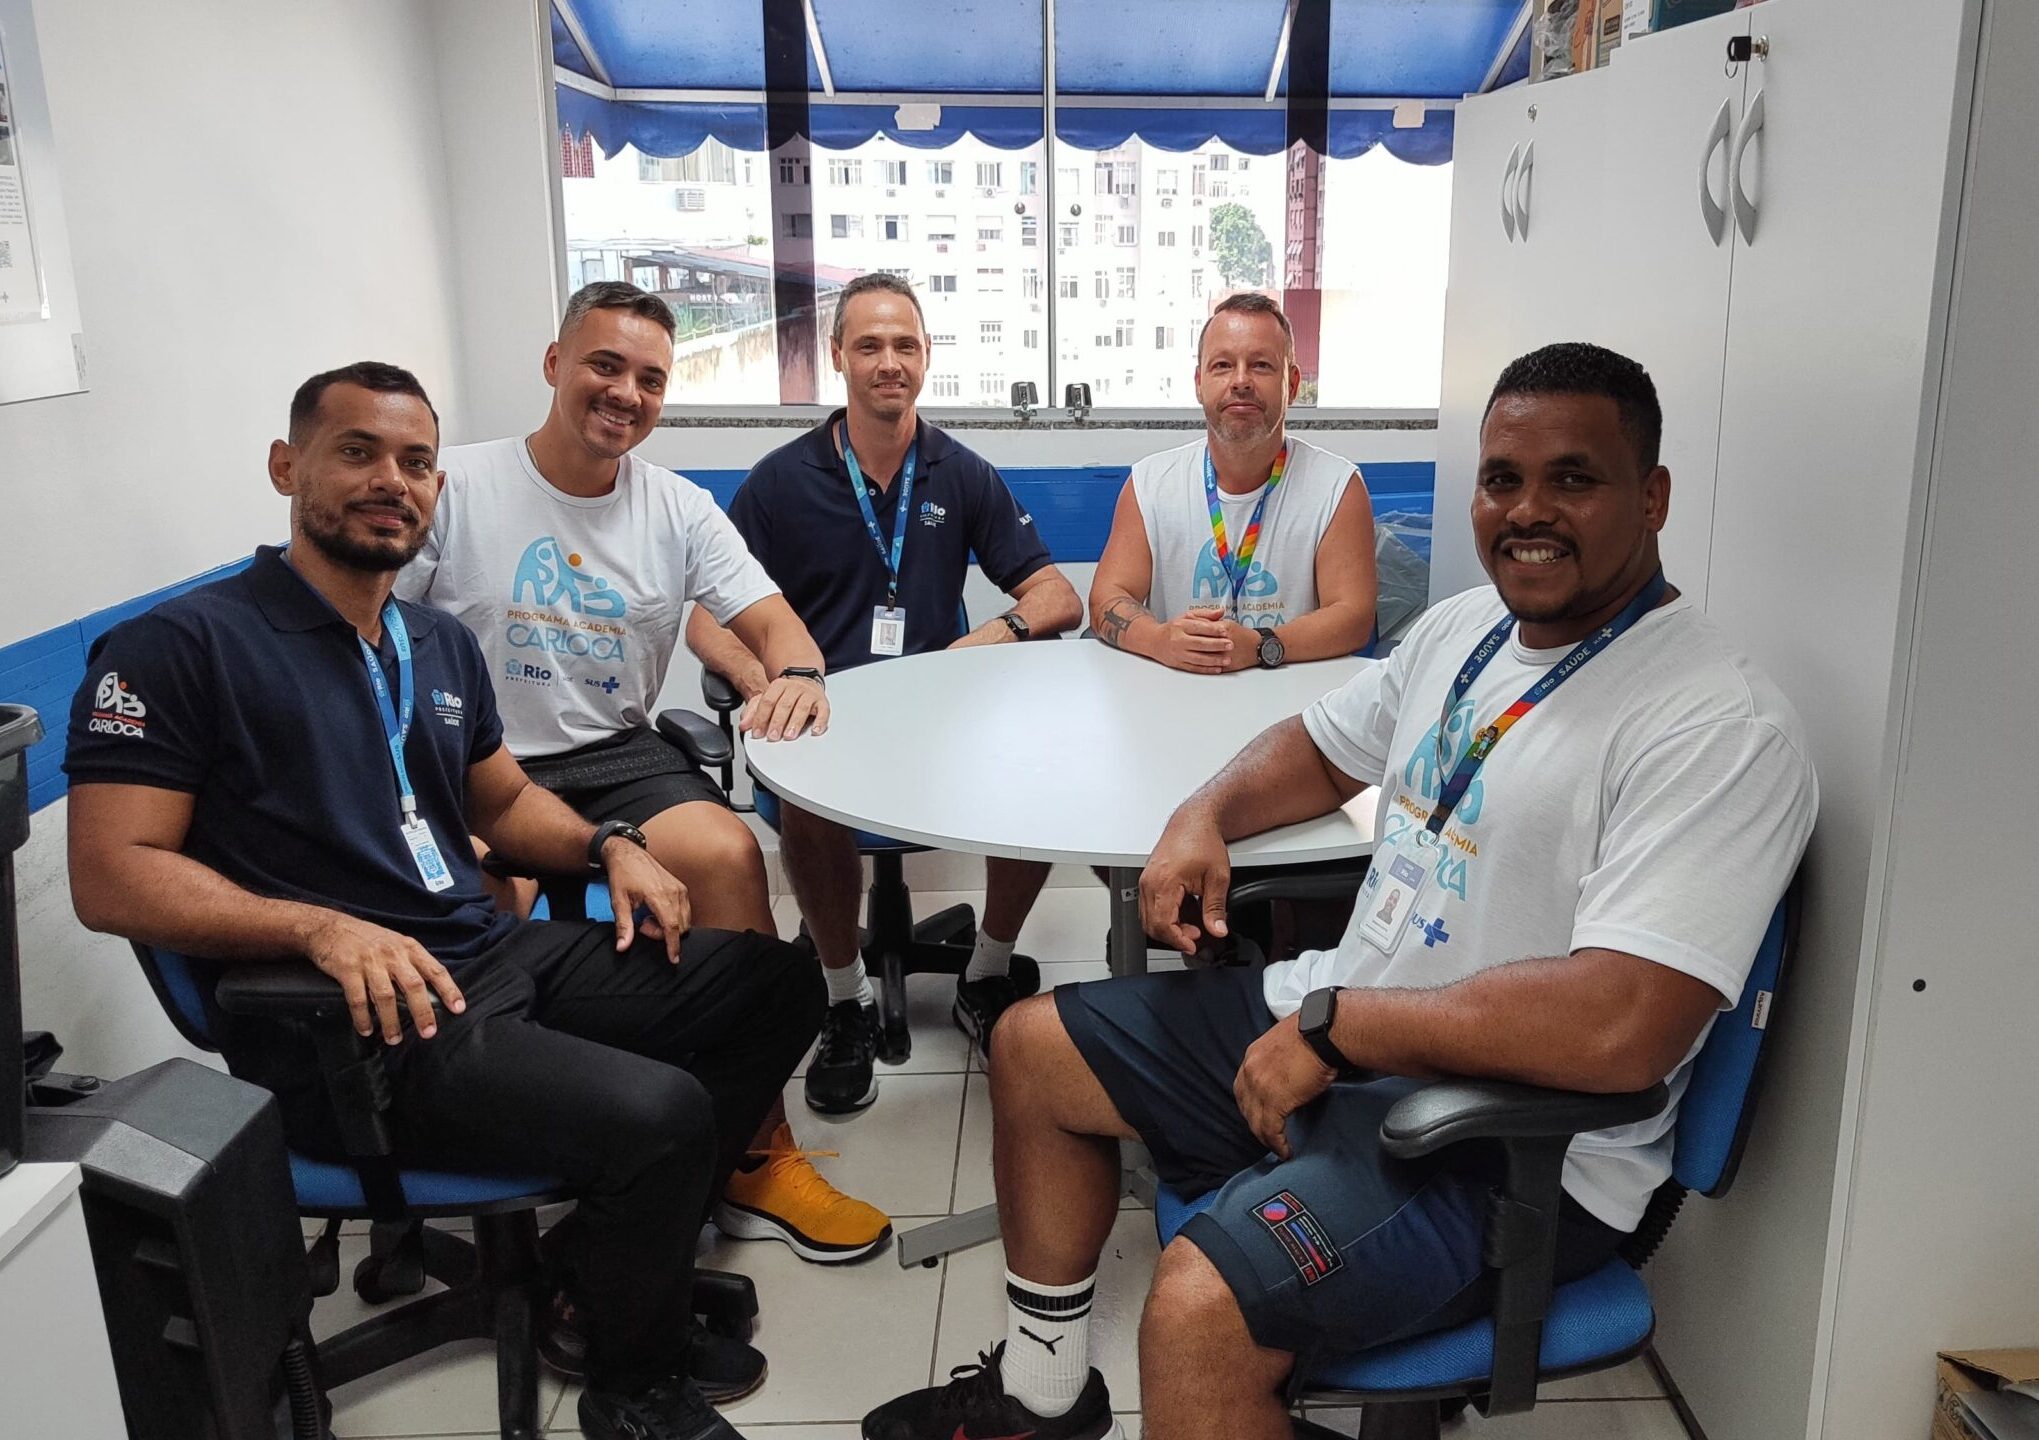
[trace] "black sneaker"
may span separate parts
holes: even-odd
[[[880,1021],[876,1005],[852,1000],[829,1007],[821,1033],[819,1047],[808,1069],[804,1086],[806,1103],[817,1113],[833,1115],[854,1113],[874,1102],[878,1087],[874,1069]]]
[[[1110,1409],[1108,1393],[1101,1375],[1092,1368],[1076,1405],[1064,1415],[1050,1418],[1035,1415],[1004,1392],[1000,1367],[1003,1341],[989,1353],[980,1353],[977,1364],[955,1367],[949,1385],[909,1393],[873,1410],[862,1422],[863,1440],[1122,1440],[1123,1434]]]
[[[582,1434],[590,1440],[742,1440],[740,1433],[717,1413],[689,1379],[669,1378],[629,1393],[588,1389],[579,1402],[578,1413]]]
[[[768,1366],[763,1354],[748,1344],[695,1325],[687,1359],[687,1376],[711,1403],[726,1404],[749,1395],[763,1384]],[[586,1342],[574,1307],[563,1292],[556,1294],[541,1321],[536,1348],[540,1359],[551,1369],[569,1379],[584,1379],[586,1366]]]
[[[955,1024],[973,1042],[988,1068],[991,1032],[999,1017],[1021,997],[1013,978],[1008,974],[991,976],[975,981],[959,978],[952,1014]]]

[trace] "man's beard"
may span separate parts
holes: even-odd
[[[388,540],[359,541],[345,532],[343,525],[331,522],[328,513],[307,506],[300,519],[305,539],[335,563],[360,571],[378,573],[401,570],[420,552],[427,537],[423,527],[412,521],[414,528],[409,538],[391,536]]]
[[[1221,409],[1218,418],[1212,422],[1212,427],[1221,439],[1232,444],[1248,443],[1265,439],[1277,431],[1282,418],[1270,411],[1264,410],[1252,418],[1230,416]]]

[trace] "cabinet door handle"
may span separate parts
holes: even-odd
[[[1507,238],[1512,241],[1516,238],[1517,228],[1513,197],[1516,177],[1522,156],[1522,146],[1518,143],[1511,151],[1502,181],[1501,192],[1502,221]]]
[[[1533,189],[1532,184],[1534,164],[1534,140],[1525,145],[1515,182],[1515,211],[1517,233],[1525,241],[1529,235]]]
[[[1710,175],[1713,156],[1730,138],[1733,126],[1732,101],[1724,99],[1706,138],[1699,170],[1699,190],[1700,206],[1707,230],[1717,247],[1723,242],[1728,224],[1728,215],[1725,207],[1714,198]]]
[[[1730,180],[1734,209],[1744,243],[1753,243],[1760,213],[1758,204],[1750,198],[1744,182],[1744,162],[1746,152],[1752,140],[1764,129],[1766,118],[1765,91],[1759,90],[1749,105],[1733,147],[1730,169]]]

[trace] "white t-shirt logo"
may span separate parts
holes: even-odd
[[[109,671],[100,679],[95,696],[95,710],[109,715],[130,719],[146,718],[147,708],[139,697],[131,693],[115,671]]]
[[[522,554],[512,579],[511,603],[550,607],[564,602],[576,613],[598,618],[621,619],[627,610],[623,595],[605,578],[582,571],[583,556],[568,552],[553,535],[544,535],[533,541]]]

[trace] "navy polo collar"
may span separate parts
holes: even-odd
[[[806,441],[805,459],[810,464],[835,474],[847,476],[847,467],[835,447],[834,434],[846,415],[846,408],[838,408],[822,423],[810,431]],[[930,469],[958,449],[957,443],[946,432],[916,416],[916,442],[923,466]]]
[[[283,547],[260,546],[245,576],[259,608],[274,629],[288,633],[304,632],[331,625],[343,626],[352,634],[355,627],[285,561]],[[433,613],[424,607],[404,605],[406,625],[413,635],[428,634],[434,627]]]

